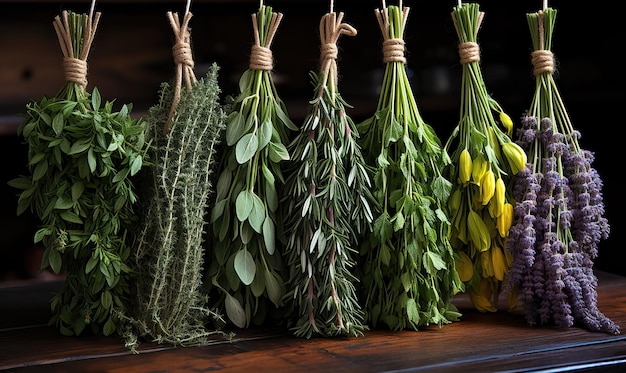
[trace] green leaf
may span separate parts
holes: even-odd
[[[265,286],[269,297],[273,304],[277,307],[281,307],[281,299],[283,295],[283,291],[280,283],[277,277],[273,273],[268,270],[266,270],[264,274],[265,280]]]
[[[49,264],[51,269],[55,274],[59,274],[61,270],[62,264],[62,259],[60,254],[58,250],[53,249],[49,249],[48,258]]]
[[[97,256],[92,255],[88,261],[85,267],[85,273],[88,274],[92,272],[92,271],[96,266],[99,262],[99,260]]]
[[[266,217],[263,223],[263,229],[262,229],[265,248],[269,255],[273,255],[276,247],[275,242],[276,237],[275,236],[275,226],[273,221],[270,217]]]
[[[238,194],[235,204],[236,209],[236,213],[238,220],[242,222],[246,220],[249,216],[251,212],[254,207],[254,201],[255,193],[249,190],[245,189]]]
[[[234,325],[240,328],[245,328],[247,324],[247,319],[246,314],[240,302],[230,294],[226,293],[225,303],[225,307],[226,313],[228,317]]]
[[[226,142],[228,146],[233,146],[242,137],[245,132],[245,119],[243,115],[238,111],[234,111],[227,117],[226,124],[225,136]]]
[[[38,163],[33,172],[32,181],[37,181],[44,177],[48,169],[48,162],[42,162]]]
[[[437,271],[445,269],[447,268],[446,262],[442,259],[440,255],[432,251],[425,251],[423,258],[423,264],[427,272],[432,275],[436,274]]]
[[[106,309],[110,309],[112,305],[112,296],[109,290],[105,290],[105,291],[101,293],[100,301],[102,306]]]
[[[142,157],[140,156],[136,156],[132,162],[131,164],[130,171],[130,175],[133,176],[137,174],[140,170],[142,168],[143,162]]]
[[[237,274],[240,280],[246,285],[250,285],[254,279],[256,272],[256,266],[253,258],[249,251],[245,247],[238,251],[235,257],[234,262],[234,267]]]
[[[64,210],[70,209],[74,205],[74,201],[63,196],[62,196],[57,199],[54,207],[55,209]]]
[[[284,144],[280,143],[276,143],[272,141],[272,142],[269,143],[269,156],[272,161],[276,163],[277,163],[284,160],[289,160],[290,158],[289,153],[287,149]]]
[[[64,117],[62,112],[58,112],[54,117],[52,122],[52,126],[54,133],[58,136],[63,132],[64,124],[65,122]]]
[[[252,228],[258,233],[262,233],[262,226],[266,216],[265,206],[261,198],[254,194],[253,194],[252,198],[253,206],[248,217],[248,220]]]
[[[72,197],[72,201],[76,202],[82,196],[85,189],[85,185],[81,180],[77,180],[72,186],[71,193]]]
[[[259,143],[256,134],[252,133],[248,133],[241,138],[237,143],[235,151],[237,161],[239,164],[243,164],[247,162],[256,154],[258,147]]]
[[[98,89],[96,88],[95,87],[92,91],[91,96],[91,100],[92,108],[95,110],[93,111],[97,111],[100,109],[101,101],[101,96]]]
[[[259,151],[266,147],[267,146],[271,139],[273,130],[272,122],[268,120],[264,120],[261,124],[259,128],[258,139],[259,144],[258,145],[258,149]]]
[[[59,215],[63,220],[67,222],[72,223],[82,224],[83,222],[78,215],[70,211],[66,210],[63,210]]]
[[[24,190],[31,188],[33,184],[31,179],[27,177],[17,177],[19,178],[15,178],[8,181],[8,185],[14,188]]]
[[[113,335],[116,331],[116,326],[112,316],[110,316],[105,323],[103,327],[103,334],[104,336],[108,336]]]
[[[416,302],[413,298],[409,298],[406,303],[406,311],[409,321],[416,325],[420,325],[420,317],[419,310],[417,306]]]

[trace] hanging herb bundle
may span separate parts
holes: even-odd
[[[181,23],[176,13],[167,12],[176,40],[173,50],[177,73],[173,88],[168,83],[162,83],[159,103],[150,108],[145,118],[149,130],[147,136],[152,145],[149,151],[154,164],[143,179],[142,218],[136,230],[134,269],[137,273],[134,289],[135,306],[133,320],[138,336],[156,342],[182,346],[204,344],[217,332],[204,327],[213,319],[219,319],[220,315],[206,308],[206,296],[202,291],[205,228],[209,197],[214,193],[212,176],[226,116],[218,101],[220,91],[217,80],[218,66],[213,64],[204,78],[197,80],[194,74],[189,25],[192,13],[186,12]],[[137,345],[130,340],[130,346]]]
[[[597,306],[597,280],[593,271],[593,265],[598,253],[598,242],[609,237],[610,227],[605,217],[602,190],[603,183],[597,170],[593,168],[594,154],[579,145],[580,132],[574,129],[554,79],[554,57],[551,51],[552,39],[557,10],[547,7],[542,11],[526,14],[533,41],[532,61],[536,80],[536,88],[529,111],[522,116],[522,126],[518,131],[518,142],[528,154],[528,168],[516,176],[513,191],[516,202],[515,220],[507,246],[515,258],[511,266],[507,285],[523,307],[529,324],[553,324],[561,328],[580,324],[592,331],[620,334],[619,326],[601,313]]]
[[[510,138],[514,124],[510,118],[490,95],[486,89],[480,65],[480,53],[477,36],[484,14],[475,3],[460,3],[451,14],[459,40],[459,53],[462,66],[462,84],[459,122],[445,145],[452,159],[448,175],[453,182],[452,194],[448,202],[452,224],[451,241],[456,253],[457,269],[475,308],[483,312],[496,312],[504,278],[512,260],[505,248],[505,244],[513,219],[513,200],[506,187],[512,177],[526,166],[526,153]],[[457,149],[450,150],[456,143]]]
[[[363,235],[371,231],[372,214],[370,206],[372,202],[370,171],[364,160],[360,147],[357,142],[358,134],[353,121],[346,113],[346,104],[338,91],[337,54],[337,41],[340,35],[356,35],[356,29],[342,22],[344,13],[337,14],[331,11],[323,16],[320,23],[321,55],[320,74],[310,73],[316,96],[310,101],[310,109],[298,134],[287,149],[292,156],[285,171],[286,181],[281,205],[284,210],[284,228],[286,239],[284,253],[290,273],[286,286],[288,290],[285,298],[290,326],[296,336],[310,338],[314,335],[329,336],[361,336],[367,328],[364,321],[364,314],[357,296],[356,278],[353,272],[358,254],[356,246]]]
[[[148,145],[145,141],[145,122],[130,118],[131,105],[123,105],[119,112],[114,112],[112,102],[102,103],[100,94],[95,87],[91,93],[87,92],[87,58],[101,13],[80,14],[65,11],[53,21],[62,48],[67,83],[55,97],[28,104],[24,120],[18,130],[28,144],[28,165],[31,175],[12,180],[11,185],[22,190],[18,204],[18,215],[30,207],[42,222],[35,235],[35,242],[43,243],[44,253],[41,266],[66,275],[62,290],[51,299],[52,317],[49,324],[56,326],[63,335],[82,335],[86,329],[95,334],[113,335],[123,333],[123,317],[128,314],[131,273],[129,265],[131,250],[126,241],[128,230],[137,221],[134,206],[137,198],[133,179],[143,167]]]
[[[362,147],[368,150],[369,161],[375,168],[373,193],[379,205],[375,218],[373,233],[364,241],[361,251],[362,282],[365,295],[365,307],[368,321],[375,327],[382,322],[393,330],[409,329],[416,330],[432,324],[441,326],[458,319],[460,315],[451,302],[452,298],[463,286],[455,269],[453,251],[449,241],[450,222],[447,217],[445,204],[452,185],[440,172],[450,161],[435,132],[421,117],[406,74],[403,36],[409,11],[409,7],[395,6],[385,7],[383,1],[383,9],[375,11],[383,36],[383,54],[386,67],[376,114],[357,126],[362,134]]]
[[[298,130],[288,117],[285,104],[278,95],[272,77],[273,59],[270,47],[282,17],[282,13],[275,13],[270,6],[261,5],[258,13],[252,15],[255,42],[251,51],[249,68],[243,74],[239,81],[240,93],[229,105],[225,134],[226,140],[226,149],[220,165],[220,173],[216,187],[216,201],[210,216],[213,245],[210,251],[210,265],[207,275],[207,285],[215,290],[214,305],[225,308],[228,319],[237,327],[248,327],[251,323],[263,324],[269,315],[280,319],[276,310],[281,307],[285,281],[288,273],[278,244],[281,220],[278,216],[279,189],[284,182],[281,163],[289,159],[287,147],[288,132]]]

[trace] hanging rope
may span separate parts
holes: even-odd
[[[267,38],[264,45],[261,46],[258,28],[257,19],[258,14],[252,14],[252,18],[254,33],[254,43],[251,49],[249,67],[250,69],[255,70],[271,71],[273,68],[273,55],[270,47],[283,15],[282,13],[273,13],[270,23]]]
[[[461,42],[458,46],[458,50],[461,64],[467,64],[473,62],[480,62],[480,48],[478,42]],[[456,18],[452,12],[452,18],[459,40],[463,40],[458,25]],[[476,29],[479,29],[482,22],[484,16],[484,12],[479,12],[478,16]]]
[[[320,28],[321,50],[320,54],[321,72],[324,77],[324,82],[319,87],[325,86],[328,78],[332,78],[335,83],[338,78],[337,65],[336,61],[338,56],[338,52],[337,43],[339,36],[343,34],[351,36],[355,36],[357,33],[356,29],[349,25],[341,22],[344,15],[341,11],[338,16],[333,12],[324,15],[320,22]]]
[[[533,67],[533,73],[535,77],[543,73],[553,74],[555,70],[555,63],[553,53],[549,50],[544,49],[544,35],[543,16],[543,12],[539,10],[538,15],[538,26],[539,45],[537,50],[531,53],[531,60]]]
[[[377,19],[382,32],[383,38],[382,50],[384,63],[393,62],[400,62],[406,65],[405,50],[405,41],[401,38],[394,38],[390,37],[389,23],[387,10],[383,3],[383,9],[375,10]],[[402,22],[400,35],[404,34],[405,27],[410,9],[404,6],[403,11]]]
[[[187,11],[183,18],[182,25],[177,13],[167,12],[167,16],[169,20],[175,36],[175,43],[172,49],[174,61],[176,65],[176,75],[175,80],[174,95],[167,121],[163,129],[163,133],[166,134],[169,132],[172,119],[181,97],[181,93],[183,82],[186,89],[190,90],[193,84],[197,82],[194,72],[194,63],[190,41],[191,37],[190,35],[189,22],[192,17],[192,13]]]
[[[69,23],[68,11],[62,11],[62,20],[60,16],[55,17],[53,24],[63,53],[63,64],[66,82],[76,82],[84,91],[88,85],[87,74],[88,70],[87,63],[87,59],[94,37],[101,13],[97,11],[93,17],[91,12],[85,20],[84,31],[84,36],[81,51],[75,51],[72,44],[71,30]]]

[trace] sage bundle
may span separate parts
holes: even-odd
[[[582,134],[574,128],[554,78],[555,64],[551,49],[557,11],[546,6],[542,11],[526,14],[533,45],[532,60],[536,86],[529,110],[522,117],[522,125],[517,132],[517,141],[528,154],[528,167],[514,179],[513,194],[516,202],[515,219],[507,244],[514,257],[508,278],[508,290],[517,297],[529,324],[551,324],[560,327],[583,326],[592,331],[599,331],[611,334],[620,334],[620,328],[597,308],[597,279],[593,271],[594,261],[598,254],[598,243],[609,236],[610,228],[605,215],[602,191],[603,181],[593,165],[594,153],[581,147],[579,140]]]
[[[392,330],[418,330],[430,325],[442,326],[458,319],[460,314],[451,301],[454,294],[462,289],[462,284],[456,271],[453,251],[449,241],[450,224],[446,211],[446,204],[452,184],[440,173],[450,160],[433,128],[424,121],[420,113],[406,73],[405,45],[403,37],[410,8],[402,7],[401,3],[397,6],[389,6],[375,11],[383,37],[383,53],[385,69],[381,91],[375,115],[359,124],[362,148],[367,150],[368,162],[375,168],[373,193],[377,203],[372,234],[364,240],[361,250],[362,281],[367,319],[374,328],[382,323]]]
[[[177,13],[167,12],[176,40],[173,50],[177,73],[173,85],[162,82],[159,103],[150,108],[144,118],[148,127],[146,136],[152,145],[149,152],[152,163],[142,180],[141,220],[135,231],[133,269],[137,274],[133,295],[135,303],[133,319],[137,336],[155,342],[181,346],[206,344],[217,331],[209,329],[206,325],[222,316],[206,307],[206,296],[202,290],[204,270],[204,240],[210,198],[214,195],[213,172],[217,166],[218,148],[225,125],[225,114],[219,102],[218,67],[214,62],[204,77],[197,81],[193,70],[194,64],[190,41],[189,23],[193,13],[187,11],[181,21]]]
[[[346,104],[338,91],[337,54],[337,41],[340,35],[356,36],[356,29],[342,21],[344,14],[331,12],[323,16],[320,22],[321,53],[319,74],[310,73],[315,92],[302,127],[288,148],[292,158],[287,164],[285,172],[286,180],[281,205],[284,210],[284,229],[286,240],[284,251],[290,275],[286,283],[287,293],[285,297],[288,325],[296,336],[310,338],[314,335],[327,336],[361,336],[367,328],[358,295],[355,274],[359,240],[371,230],[373,197],[371,193],[370,168],[365,162],[357,140],[358,134],[355,124],[346,112]]]
[[[144,165],[148,144],[145,140],[145,121],[131,118],[132,105],[123,105],[118,112],[113,111],[113,102],[103,102],[99,90],[87,91],[87,58],[100,17],[100,12],[93,14],[93,9],[89,15],[65,11],[54,19],[54,26],[63,52],[66,83],[56,96],[30,102],[18,131],[28,145],[28,168],[31,174],[12,180],[10,184],[20,190],[17,213],[21,214],[29,208],[36,213],[41,222],[33,240],[45,246],[41,266],[65,275],[64,287],[51,298],[52,317],[49,324],[56,326],[63,335],[81,335],[87,333],[108,335],[125,333],[124,320],[129,310],[130,285],[133,279],[130,263],[132,250],[127,241],[128,230],[137,222],[135,180]]]
[[[252,15],[254,42],[250,55],[250,66],[242,75],[239,82],[240,92],[236,98],[229,97],[225,135],[226,144],[219,168],[219,176],[216,186],[216,200],[210,214],[212,245],[209,255],[210,262],[205,283],[213,291],[212,303],[216,308],[225,309],[229,322],[240,328],[266,323],[271,315],[274,321],[279,322],[287,270],[283,259],[279,240],[282,221],[278,214],[279,189],[284,183],[282,163],[290,158],[286,145],[289,139],[288,132],[298,130],[287,114],[286,106],[279,96],[272,78],[273,59],[270,47],[282,17],[282,13],[273,12],[272,7],[261,4],[259,11]]]
[[[460,120],[446,144],[446,150],[451,155],[452,163],[448,168],[448,177],[453,183],[453,190],[448,205],[452,222],[451,242],[455,250],[458,271],[475,308],[482,312],[496,312],[503,282],[513,259],[504,246],[513,220],[513,200],[507,188],[512,177],[526,167],[526,154],[521,147],[511,140],[513,122],[496,100],[488,94],[480,65],[480,51],[477,38],[484,14],[476,3],[459,3],[451,14],[459,40],[459,54],[462,67],[462,81],[460,103]],[[509,298],[509,307],[514,306],[514,299]]]

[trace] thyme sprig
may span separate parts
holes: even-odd
[[[280,318],[276,310],[282,306],[282,299],[285,292],[284,283],[288,275],[279,244],[281,224],[281,219],[278,215],[279,189],[284,182],[282,163],[291,158],[287,149],[289,131],[298,130],[287,114],[286,106],[279,96],[272,78],[273,60],[270,47],[282,17],[282,13],[274,13],[271,6],[262,5],[258,12],[252,15],[255,42],[252,47],[249,68],[242,75],[239,83],[240,93],[229,105],[227,111],[228,115],[225,134],[226,146],[219,168],[220,173],[216,187],[216,201],[212,209],[210,218],[213,246],[209,252],[210,262],[206,282],[209,287],[215,290],[212,301],[215,306],[225,310],[229,320],[237,327],[248,327],[251,323],[260,324],[268,321],[269,316]]]
[[[144,118],[148,125],[147,138],[151,142],[150,155],[153,163],[142,179],[141,219],[135,230],[133,269],[137,274],[133,289],[134,306],[132,318],[136,338],[179,346],[202,345],[212,341],[214,335],[223,336],[220,332],[206,327],[215,319],[222,318],[219,313],[206,307],[207,295],[202,292],[204,269],[204,245],[206,221],[210,198],[214,195],[213,174],[218,162],[218,147],[222,138],[226,116],[219,102],[220,89],[217,80],[219,67],[213,63],[205,76],[198,81],[194,75],[189,23],[193,13],[187,12],[180,23],[178,14],[168,11],[167,15],[176,37],[176,43],[173,49],[177,72],[173,85],[162,82],[159,102],[150,108]],[[139,343],[127,343],[133,350]]]
[[[505,243],[513,218],[513,201],[506,188],[512,176],[526,166],[526,153],[510,139],[513,124],[510,118],[487,91],[480,65],[480,52],[477,40],[484,13],[480,11],[477,3],[459,3],[451,14],[459,40],[459,54],[462,67],[462,79],[459,123],[449,138],[445,147],[452,159],[447,175],[453,182],[452,194],[448,204],[452,221],[451,242],[455,250],[458,270],[476,309],[485,312],[497,312],[501,285],[512,259],[505,251]]]
[[[339,94],[337,67],[337,41],[340,35],[356,36],[356,29],[343,22],[343,13],[330,12],[324,15],[320,22],[321,53],[319,74],[310,73],[315,92],[307,115],[299,132],[287,148],[293,157],[287,164],[285,174],[286,179],[282,201],[286,241],[284,252],[290,274],[286,287],[285,303],[288,311],[289,326],[296,336],[310,338],[314,335],[329,336],[345,335],[350,336],[361,336],[366,329],[363,311],[357,295],[357,279],[354,273],[358,254],[357,245],[364,234],[371,231],[372,213],[370,205],[372,201],[370,176],[371,170],[364,160],[360,147],[357,142],[358,134],[355,124],[346,112],[347,105]]]
[[[374,215],[374,231],[364,240],[361,251],[362,282],[367,320],[374,327],[382,323],[393,330],[410,329],[416,330],[432,324],[440,326],[458,319],[460,315],[451,302],[453,295],[463,287],[455,268],[453,253],[449,240],[450,225],[445,206],[452,184],[440,173],[450,160],[434,130],[421,117],[406,73],[403,36],[409,11],[409,7],[389,6],[375,12],[384,38],[383,49],[385,72],[375,115],[359,124],[358,128],[362,135],[361,146],[367,150],[369,164],[375,168],[373,193],[378,205]]]
[[[619,334],[621,329],[597,308],[597,279],[593,271],[594,261],[598,253],[598,243],[609,236],[610,227],[605,217],[602,191],[603,181],[593,167],[594,153],[579,146],[580,132],[574,128],[554,78],[555,64],[551,49],[557,10],[547,7],[541,11],[526,14],[533,44],[532,61],[537,85],[529,110],[522,116],[522,126],[518,131],[518,141],[528,154],[528,170],[515,178],[514,197],[516,201],[515,220],[507,246],[514,256],[507,285],[510,292],[516,294],[525,311],[528,324],[554,324],[560,327],[568,327],[579,324],[593,331]]]
[[[138,220],[134,206],[137,201],[135,179],[145,164],[149,144],[145,140],[145,121],[130,118],[131,105],[123,105],[118,113],[114,111],[112,102],[103,102],[97,87],[90,94],[86,89],[87,56],[101,14],[89,15],[65,11],[53,21],[63,51],[67,82],[55,97],[30,102],[18,131],[28,145],[28,168],[31,174],[11,180],[10,184],[20,190],[17,213],[21,214],[30,207],[42,222],[33,239],[43,244],[44,250],[41,266],[66,275],[62,290],[52,297],[50,325],[56,326],[63,335],[81,335],[87,330],[94,334],[123,334],[130,304],[130,285],[133,277],[129,266],[131,250],[127,242],[127,233]]]

